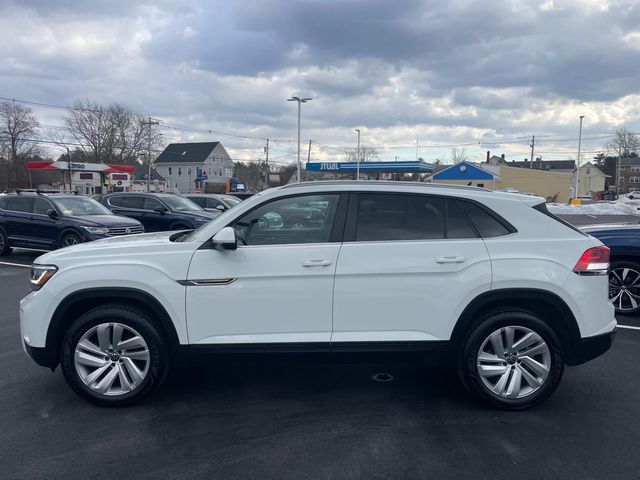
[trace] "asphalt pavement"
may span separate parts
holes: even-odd
[[[636,224],[640,223],[640,215],[603,215],[581,214],[562,214],[557,216],[562,218],[566,221],[576,226],[582,226],[604,224]]]
[[[68,389],[61,374],[35,365],[23,352],[19,341],[18,300],[27,292],[28,268],[0,264],[0,363],[0,478],[5,479],[197,479],[341,479],[404,478],[465,479],[508,478],[601,479],[638,479],[640,463],[636,450],[640,442],[640,389],[638,385],[640,357],[640,330],[621,329],[611,351],[586,365],[568,368],[557,392],[545,404],[526,412],[502,412],[489,409],[471,399],[445,365],[425,367],[413,364],[394,364],[382,358],[375,364],[338,363],[295,357],[271,361],[220,359],[204,361],[176,370],[165,387],[139,406],[117,409],[101,409],[85,403]],[[392,381],[381,382],[371,379],[377,372],[392,375]],[[638,319],[622,319],[622,323],[640,328]],[[18,263],[30,257],[25,255],[6,259]]]

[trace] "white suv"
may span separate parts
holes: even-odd
[[[122,405],[141,399],[163,381],[171,364],[183,354],[197,350],[216,352],[303,352],[442,351],[471,393],[497,407],[520,410],[542,402],[557,388],[565,365],[580,364],[608,350],[617,326],[608,296],[609,251],[597,240],[578,231],[547,212],[543,199],[476,188],[397,182],[340,182],[299,183],[262,192],[194,231],[158,233],[108,239],[70,247],[38,257],[31,271],[33,291],[20,302],[23,347],[38,364],[54,369],[59,363],[67,381],[79,395],[99,405]]]

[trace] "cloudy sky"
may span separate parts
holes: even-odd
[[[420,158],[448,158],[452,144],[465,148],[470,160],[483,160],[486,150],[520,160],[529,155],[529,137],[536,134],[536,153],[549,160],[576,158],[579,115],[585,115],[583,149],[587,158],[600,149],[618,127],[640,132],[640,2],[636,0],[503,0],[480,1],[458,0],[164,0],[152,1],[0,0],[0,97],[64,106],[81,97],[107,103],[118,102],[161,120],[165,141],[221,140],[236,159],[260,159],[265,138],[273,139],[271,156],[276,163],[295,160],[296,106],[285,98],[298,94],[314,98],[303,106],[303,142],[313,139],[313,159],[342,160],[344,149],[356,147],[356,127],[362,131],[362,143],[378,148],[382,159],[416,159],[416,138]],[[34,107],[43,126],[61,126],[64,109]]]

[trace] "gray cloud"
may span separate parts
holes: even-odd
[[[353,126],[371,129],[379,140],[405,138],[404,143],[420,132],[435,142],[463,141],[484,134],[510,137],[544,131],[566,135],[574,130],[575,105],[585,104],[593,128],[609,131],[626,122],[638,130],[640,93],[640,7],[636,1],[609,1],[607,6],[579,0],[556,1],[554,8],[541,9],[539,1],[477,1],[299,0],[207,1],[203,0],[83,2],[76,0],[30,0],[0,3],[0,40],[5,58],[0,63],[0,94],[59,104],[88,96],[104,102],[121,101],[143,112],[202,129],[212,126],[254,136],[291,137],[296,124],[292,106],[284,100],[291,94],[302,93],[315,97],[303,112],[308,135],[326,142],[351,142]]]

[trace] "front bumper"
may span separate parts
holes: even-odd
[[[23,347],[25,351],[34,362],[41,366],[50,368],[54,370],[58,363],[58,360],[55,355],[55,352],[52,352],[53,349],[48,349],[45,347],[35,347],[28,345],[23,339]]]
[[[589,361],[603,354],[610,349],[613,343],[617,330],[616,328],[610,332],[586,338],[581,338],[574,347],[567,361],[567,365],[579,365]]]

